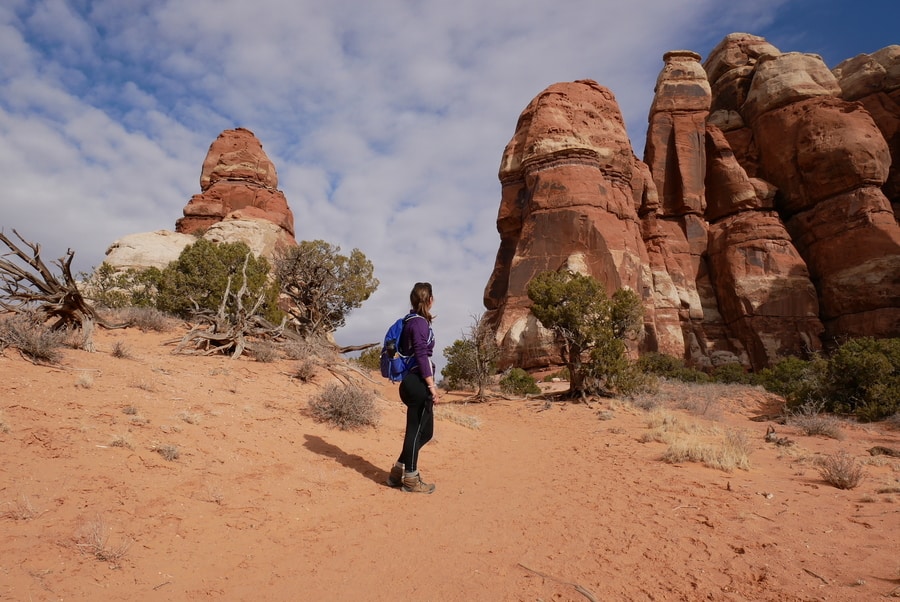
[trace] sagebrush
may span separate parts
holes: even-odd
[[[315,420],[333,425],[343,430],[347,430],[376,425],[379,417],[374,395],[353,385],[341,385],[333,383],[325,387],[323,391],[309,400],[309,410]]]

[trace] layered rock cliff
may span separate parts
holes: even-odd
[[[500,163],[502,194],[497,223],[501,241],[493,272],[484,292],[485,320],[496,328],[504,365],[535,367],[559,362],[557,347],[530,314],[526,284],[540,271],[566,268],[592,275],[612,290],[627,286],[640,294],[645,304],[645,327],[640,349],[680,356],[699,367],[737,361],[757,370],[786,355],[804,355],[847,336],[900,336],[900,229],[897,222],[900,180],[900,47],[894,46],[841,63],[832,73],[817,55],[780,51],[761,37],[731,33],[702,61],[691,50],[666,53],[650,112],[644,161],[635,158],[613,93],[591,80],[554,84],[539,94],[524,110]]]

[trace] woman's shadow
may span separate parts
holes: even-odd
[[[320,437],[314,435],[304,434],[305,440],[304,446],[311,451],[320,455],[331,458],[341,464],[356,471],[365,477],[383,486],[387,486],[388,472],[374,465],[360,456],[348,454],[338,447],[325,441]]]

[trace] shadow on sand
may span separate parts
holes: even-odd
[[[329,443],[317,436],[306,434],[304,446],[311,451],[320,455],[333,459],[342,465],[356,471],[360,474],[380,485],[388,487],[387,480],[389,473],[383,469],[376,466],[367,460],[358,455],[348,454],[339,447]]]

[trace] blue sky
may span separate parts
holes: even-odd
[[[306,0],[5,0],[0,7],[0,156],[6,176],[0,198],[0,228],[43,245],[45,260],[75,249],[75,270],[86,271],[100,264],[110,243],[127,234],[173,228],[186,202],[199,191],[200,168],[210,144],[224,128],[246,127],[255,133],[278,170],[279,184],[294,212],[297,240],[324,239],[348,252],[357,247],[373,261],[381,287],[335,336],[341,345],[379,341],[390,321],[405,310],[412,283],[425,279],[435,284],[438,350],[460,337],[483,310],[482,296],[499,244],[495,221],[500,199],[499,161],[524,106],[550,83],[590,78],[609,88],[618,98],[636,154],[642,155],[649,108],[665,51],[691,49],[704,57],[729,32],[760,34],[781,50],[819,53],[829,65],[900,42],[898,2],[765,0],[747,3],[713,0],[453,0],[312,1]]]

